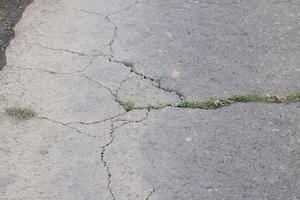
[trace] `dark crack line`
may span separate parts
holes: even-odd
[[[120,125],[115,127],[115,129],[119,128],[126,125],[133,123],[140,123],[146,120],[147,118],[148,120],[150,110],[149,112],[149,110],[146,112],[146,116],[143,118],[139,120],[121,120],[123,119],[117,120],[119,119],[113,121],[116,122],[124,122]]]
[[[118,100],[117,93],[114,93],[110,88],[103,85],[97,81],[88,76],[84,74],[76,74],[69,72],[58,72],[45,69],[26,68],[21,67],[12,67],[14,68],[24,70],[35,71],[43,73],[48,73],[52,75],[62,75],[60,76],[66,75],[73,76],[79,78],[83,78],[93,83],[98,87],[106,90],[111,94],[113,98],[116,103],[120,104],[120,101]],[[10,69],[13,70],[15,69]],[[122,82],[124,82],[123,80]]]
[[[103,165],[106,170],[107,176],[107,188],[113,200],[116,200],[116,198],[111,187],[111,179],[112,175],[110,171],[109,167],[106,160],[105,160],[104,156],[107,148],[113,143],[114,139],[114,129],[115,131],[114,126],[112,121],[111,124],[111,130],[109,134],[110,136],[110,140],[107,144],[102,147],[101,156],[101,161]]]
[[[81,56],[95,57],[99,56],[104,55],[102,51],[98,50],[101,52],[97,54],[87,54],[73,50],[65,49],[56,48],[48,47],[38,43],[33,43],[33,45],[36,45],[40,47],[48,50],[57,51],[62,51],[67,52],[73,54],[75,54]]]
[[[111,14],[105,15],[101,13],[95,12],[90,11],[82,9],[78,9],[74,8],[74,10],[75,10],[86,13],[94,15],[101,16],[110,24],[112,25],[113,29],[113,34],[112,38],[109,42],[108,44],[111,55],[109,55],[111,58],[114,53],[112,46],[114,42],[117,37],[117,32],[118,28],[115,22],[113,22],[110,18]]]
[[[123,113],[118,114],[109,118],[103,119],[104,120],[99,120],[91,122],[75,121],[66,123],[66,125],[76,124],[87,125],[93,125],[98,124],[109,121],[114,120],[120,117],[125,115],[126,113],[127,115],[127,112],[123,112]]]
[[[128,68],[130,68],[130,71],[138,76],[143,78],[144,79],[149,80],[153,83],[152,85],[158,89],[162,90],[169,93],[175,93],[178,97],[180,100],[184,99],[184,95],[180,92],[176,90],[168,88],[162,87],[161,82],[161,80],[157,80],[151,77],[146,76],[144,73],[140,72],[137,71],[135,67],[134,63],[129,62],[125,61],[115,60],[117,59],[110,58],[109,61],[112,62],[122,64]]]
[[[111,54],[112,58],[114,54],[113,45],[114,43],[117,38],[117,34],[118,28],[117,24],[113,20],[112,21],[110,17],[114,15],[116,15],[129,10],[131,9],[139,3],[137,0],[135,0],[134,3],[133,3],[125,8],[111,13],[105,16],[105,18],[109,24],[110,23],[114,28],[114,32],[112,40],[109,42],[109,46]]]
[[[109,24],[110,23],[114,28],[114,34],[111,41],[109,42],[109,46],[111,54],[112,54],[110,59],[109,57],[108,60],[111,62],[122,64],[131,69],[131,72],[136,74],[136,75],[141,77],[144,79],[150,80],[153,83],[157,83],[155,84],[151,84],[155,87],[166,92],[171,93],[175,93],[178,97],[180,100],[184,99],[184,95],[180,92],[176,90],[168,88],[162,87],[161,82],[160,80],[156,80],[153,78],[147,76],[143,73],[137,71],[134,65],[134,63],[123,61],[121,61],[114,59],[114,54],[113,45],[117,37],[118,28],[117,23],[110,19],[110,16],[112,16],[131,9],[133,7],[139,3],[141,3],[136,0],[133,4],[122,10],[106,15],[105,18]]]
[[[43,116],[37,118],[39,119],[46,120],[56,124],[58,124],[62,126],[70,129],[73,130],[80,135],[82,135],[88,137],[94,138],[98,138],[98,136],[95,136],[87,134],[82,132],[77,128],[70,125],[70,124],[57,121]]]
[[[93,57],[90,61],[85,67],[81,69],[76,71],[78,73],[82,73],[86,71],[95,61],[98,57]]]
[[[110,57],[113,57],[114,52],[113,47],[112,47],[117,37],[117,33],[118,29],[117,25],[110,17],[114,15],[116,15],[129,10],[135,6],[136,5],[140,3],[136,0],[131,4],[124,8],[108,14],[106,15],[102,13],[94,12],[87,10],[83,9],[73,8],[75,10],[90,14],[95,15],[102,16],[108,23],[112,25],[114,30],[113,29],[113,34],[112,38],[109,42],[108,44],[110,51],[111,54]]]
[[[143,73],[137,71],[134,65],[134,63],[124,61],[120,61],[113,58],[115,53],[113,48],[113,44],[114,44],[118,34],[118,27],[116,23],[110,17],[121,13],[127,11],[131,9],[138,4],[144,2],[139,2],[136,0],[130,5],[129,5],[125,8],[105,15],[101,13],[89,11],[88,10],[72,8],[75,10],[91,14],[96,15],[102,16],[108,23],[112,25],[114,30],[113,33],[112,39],[110,40],[108,44],[110,51],[111,55],[104,55],[102,51],[101,54],[97,55],[89,55],[71,50],[62,49],[58,49],[46,47],[38,43],[36,44],[43,48],[56,51],[65,51],[71,53],[77,54],[83,56],[90,56],[97,57],[101,56],[111,62],[122,64],[131,69],[131,72],[136,74],[138,76],[151,81],[153,86],[159,89],[169,93],[175,93],[178,97],[180,100],[184,99],[184,95],[180,92],[176,90],[168,88],[162,86],[160,80],[155,80],[154,78],[147,76]],[[95,58],[94,57],[86,67],[77,72],[83,72],[94,62]],[[114,97],[116,102],[119,102],[116,94],[113,93],[110,88],[105,87],[105,88],[109,90],[109,91]],[[88,79],[96,83],[101,85],[101,87],[105,86],[102,85],[98,82],[97,82],[86,76],[84,76]]]
[[[147,197],[146,200],[150,200],[151,197],[156,190],[154,187],[153,189]]]
[[[147,119],[149,115],[148,116],[148,111],[146,115],[143,119],[135,121],[127,121],[123,123],[119,126],[115,127],[114,122],[115,121],[111,120],[111,130],[109,134],[110,135],[110,139],[108,143],[101,147],[102,151],[101,152],[101,161],[103,165],[106,170],[107,176],[107,188],[113,200],[116,200],[115,193],[114,195],[113,189],[111,185],[112,184],[111,177],[112,179],[112,174],[109,167],[107,160],[105,159],[105,155],[107,148],[111,146],[113,144],[115,137],[115,130],[121,127],[131,123],[139,123]]]
[[[113,46],[113,45],[117,37],[117,34],[118,28],[115,22],[111,20],[109,15],[105,17],[106,21],[112,25],[114,29],[113,34],[113,36],[110,42],[109,41],[109,46],[111,54],[112,57],[114,53]]]
[[[139,120],[132,121],[130,120],[116,120],[112,118],[108,118],[106,121],[110,120],[111,124],[111,129],[109,134],[110,138],[108,142],[108,143],[101,147],[101,162],[107,174],[107,189],[109,192],[113,200],[116,200],[116,197],[113,191],[113,189],[111,185],[112,183],[111,178],[112,180],[112,174],[109,167],[107,160],[105,159],[105,155],[107,148],[113,144],[115,137],[115,130],[131,123],[140,123],[145,120],[148,119],[149,113],[150,112],[147,112],[145,117]],[[76,133],[89,137],[97,138],[97,136],[93,136],[86,134],[82,132],[78,129],[70,125],[71,123],[75,123],[76,122],[65,123],[58,121],[42,116],[37,118],[39,119],[46,120],[51,122],[57,124],[75,131]],[[151,196],[155,191],[155,189],[153,189],[147,197],[146,200],[149,200]],[[120,125],[115,127],[114,122],[125,122]],[[79,122],[77,123],[81,123],[85,124],[84,122]],[[99,122],[96,123],[100,123],[100,120]]]

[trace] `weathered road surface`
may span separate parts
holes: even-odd
[[[215,200],[233,199],[262,200],[300,200],[300,104],[285,105],[279,104],[239,104],[216,110],[194,110],[169,107],[153,111],[143,110],[125,111],[118,101],[134,101],[138,106],[178,102],[181,98],[202,100],[212,96],[221,98],[255,91],[262,94],[284,94],[300,89],[300,32],[299,28],[300,2],[296,0],[283,1],[273,0],[212,0],[208,1],[172,0],[135,1],[131,0],[35,0],[26,10],[22,19],[16,27],[16,36],[7,51],[7,64],[0,76],[0,199],[7,200],[196,200],[204,199]],[[38,112],[39,117],[25,121],[18,121],[6,115],[4,109],[15,105],[30,108]]]

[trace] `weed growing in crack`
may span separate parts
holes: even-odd
[[[235,102],[227,99],[223,99],[219,100],[218,99],[210,98],[209,100],[205,101],[190,101],[184,100],[180,102],[177,106],[177,107],[182,108],[190,108],[197,109],[195,108],[202,109],[216,109],[221,107],[228,106],[234,103]]]
[[[222,107],[229,106],[236,103],[281,103],[288,104],[293,103],[300,102],[300,90],[299,92],[295,92],[283,97],[275,96],[265,96],[257,94],[255,94],[237,95],[226,99],[221,99],[211,98],[205,101],[195,101],[183,100],[180,102],[174,105],[169,103],[162,103],[157,105],[137,106],[132,102],[127,102],[119,101],[120,105],[124,106],[123,107],[126,111],[130,111],[136,109],[147,109],[148,111],[153,110],[157,110],[162,109],[168,106],[173,107],[183,108],[198,109],[206,109],[208,110],[213,109],[217,109]]]
[[[177,107],[182,108],[186,108],[211,109],[215,109],[220,108],[225,106],[229,106],[235,103],[251,103],[249,102],[256,103],[291,103],[295,102],[300,101],[300,92],[297,92],[285,97],[281,98],[277,96],[266,96],[255,94],[240,95],[234,96],[230,98],[224,99],[219,99],[210,98],[209,100],[205,101],[190,101],[184,100],[180,102],[177,106]]]
[[[21,120],[27,120],[33,118],[37,116],[37,113],[36,112],[32,110],[27,108],[17,107],[9,107],[11,108],[7,108],[5,111],[7,115],[15,118]]]
[[[0,23],[3,23],[5,21],[5,17],[1,15],[0,16]]]
[[[134,109],[136,109],[135,106],[135,104],[133,102],[129,101],[119,101],[119,103],[126,111],[130,111]]]
[[[249,94],[247,95],[243,95],[235,96],[231,98],[227,99],[234,102],[236,103],[239,102],[254,102],[271,103],[281,103],[281,101],[279,97],[275,96],[264,96],[256,94]]]
[[[132,110],[141,110],[145,109],[149,111],[154,110],[158,110],[162,109],[167,106],[171,106],[171,104],[164,103],[160,103],[156,105],[139,106],[136,106],[133,102],[129,101],[124,101],[118,100],[119,104],[128,112]]]
[[[295,92],[283,98],[282,99],[283,102],[287,104],[291,103],[300,102],[300,90],[299,92]]]
[[[168,106],[171,106],[171,104],[164,103],[160,103],[156,105],[149,105],[145,106],[135,107],[135,109],[145,109],[149,111],[154,110],[159,110],[164,108]]]

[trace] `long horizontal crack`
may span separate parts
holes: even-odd
[[[127,111],[144,109],[151,110],[158,110],[167,107],[187,108],[192,109],[202,109],[211,110],[220,108],[238,103],[254,103],[285,104],[289,104],[293,103],[300,102],[300,91],[291,93],[285,96],[265,96],[257,94],[238,95],[225,99],[221,99],[211,98],[205,101],[196,101],[182,100],[179,102],[174,104],[172,103],[167,103],[159,105],[136,106],[134,102],[127,101],[123,101],[119,100],[119,104]]]
[[[87,125],[93,125],[98,124],[109,121],[114,120],[117,118],[118,118],[125,115],[128,112],[125,112],[118,114],[114,116],[101,120],[97,120],[89,122],[79,121],[74,121],[66,123],[66,125],[76,124]]]
[[[41,119],[49,121],[53,123],[58,124],[62,126],[66,127],[76,132],[77,134],[82,135],[89,137],[97,138],[96,137],[98,136],[94,136],[81,132],[78,128],[74,127],[67,123],[65,123],[51,119],[47,117],[41,116],[37,118],[40,119]]]
[[[211,98],[207,100],[203,101],[192,101],[186,100],[180,96],[180,102],[174,103],[165,103],[153,105],[141,106],[136,106],[134,102],[123,100],[118,97],[117,92],[118,94],[118,88],[116,94],[109,88],[103,85],[89,77],[83,74],[63,73],[56,72],[54,71],[29,68],[24,68],[16,67],[24,70],[34,70],[38,71],[58,75],[56,74],[65,75],[69,75],[84,78],[94,83],[100,87],[106,89],[112,96],[115,102],[122,106],[126,112],[122,113],[118,114],[116,117],[126,114],[127,111],[144,109],[151,110],[158,110],[167,107],[187,108],[194,109],[217,109],[222,107],[229,106],[236,103],[267,103],[288,104],[300,102],[300,91],[297,91],[284,96],[279,96],[275,95],[271,96],[265,96],[257,94],[236,95],[230,98],[222,99]],[[130,63],[126,62],[114,61],[110,61],[113,62],[122,63],[127,67],[131,68],[136,75],[142,76],[149,80],[156,81],[151,78],[148,78],[141,74],[135,71],[134,66]],[[102,121],[96,121],[94,122],[73,122],[76,123],[81,123],[92,124],[99,123]],[[170,93],[175,91],[169,90]],[[110,119],[114,118],[114,116],[111,118]]]
[[[98,54],[86,54],[78,51],[66,49],[55,48],[49,47],[43,45],[38,43],[34,43],[34,45],[36,45],[42,48],[54,51],[62,51],[74,54],[81,56],[84,56],[95,57],[103,55],[103,52],[99,52]]]
[[[114,93],[110,88],[103,85],[97,81],[86,75],[81,73],[77,74],[78,73],[64,72],[60,72],[44,69],[27,68],[19,67],[15,67],[13,68],[24,70],[35,71],[43,73],[48,73],[52,75],[66,75],[73,76],[79,78],[83,78],[93,83],[99,87],[104,89],[108,91],[112,96],[115,102],[119,103],[119,100],[117,98],[117,94]]]

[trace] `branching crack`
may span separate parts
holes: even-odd
[[[111,185],[112,181],[111,182],[112,175],[107,160],[105,159],[105,155],[107,148],[113,144],[115,136],[114,134],[116,129],[131,123],[139,123],[147,119],[148,117],[148,113],[147,111],[146,117],[140,120],[134,121],[127,121],[125,120],[121,125],[117,126],[116,127],[113,120],[111,120],[111,130],[109,134],[110,136],[109,142],[103,146],[102,145],[101,157],[101,161],[103,165],[106,170],[107,176],[107,188],[113,200],[116,200],[116,197],[113,191],[113,189]],[[118,121],[117,119],[116,121]]]
[[[300,92],[291,93],[285,96],[264,96],[255,94],[239,95],[224,99],[214,99],[212,98],[205,101],[192,101],[184,100],[184,96],[181,92],[174,89],[167,88],[162,86],[161,81],[146,75],[142,72],[138,71],[134,63],[115,59],[114,56],[115,53],[113,47],[118,35],[118,27],[116,22],[112,20],[112,16],[128,10],[134,7],[134,6],[140,2],[136,1],[134,3],[121,10],[106,15],[99,13],[91,12],[86,10],[78,9],[77,10],[88,13],[102,16],[113,28],[113,33],[111,39],[108,43],[109,49],[111,55],[104,55],[102,51],[98,49],[98,54],[86,54],[82,52],[68,49],[64,49],[47,47],[38,43],[34,43],[42,48],[54,51],[66,52],[80,56],[92,57],[91,58],[90,62],[80,70],[76,71],[76,73],[58,72],[46,69],[39,69],[16,67],[25,70],[33,70],[54,75],[68,75],[86,79],[99,87],[104,89],[110,93],[114,100],[116,102],[123,107],[125,111],[105,119],[97,120],[90,122],[79,121],[67,122],[67,123],[58,121],[42,116],[37,118],[50,121],[51,122],[70,129],[81,135],[95,138],[98,136],[88,134],[73,126],[74,124],[87,125],[92,125],[104,122],[110,122],[109,140],[105,145],[101,147],[101,162],[107,173],[107,188],[113,200],[117,200],[112,185],[112,173],[108,162],[105,157],[107,150],[113,143],[115,139],[115,133],[117,129],[122,127],[131,123],[140,123],[147,119],[151,110],[158,110],[167,107],[185,108],[194,109],[215,109],[241,102],[244,103],[252,102],[261,103],[282,103],[286,104],[300,102]],[[143,79],[148,80],[152,83],[152,85],[158,89],[168,93],[174,93],[181,100],[175,104],[168,103],[160,105],[135,106],[134,102],[129,102],[123,101],[118,98],[118,91],[122,85],[127,79],[123,80],[120,84],[120,86],[115,92],[110,88],[104,85],[90,77],[82,73],[100,56],[101,56],[111,62],[120,64],[130,69],[130,72]],[[138,109],[146,109],[147,111],[145,117],[139,120],[129,120],[117,119],[132,110],[136,110]],[[156,191],[154,187],[145,199],[150,200],[152,196]],[[201,1],[200,3],[212,4],[210,1]],[[214,4],[224,6],[232,4],[218,4],[214,3]],[[121,122],[118,124],[115,122]]]
[[[117,129],[125,125],[132,123],[139,123],[147,119],[148,117],[148,112],[147,112],[145,117],[139,120],[134,121],[126,120],[114,120],[114,118],[110,118],[106,120],[107,121],[109,120],[111,123],[111,129],[109,133],[109,140],[105,145],[101,147],[101,162],[106,171],[107,175],[107,188],[113,200],[116,200],[116,198],[111,185],[111,181],[112,175],[106,159],[105,161],[105,153],[108,147],[111,146],[114,140],[115,136],[114,134],[116,129]],[[88,134],[82,132],[78,129],[70,125],[75,122],[73,122],[65,123],[41,116],[42,117],[38,117],[39,119],[46,120],[51,122],[68,128],[73,130],[77,133],[86,136],[95,138],[98,136],[92,136]],[[114,122],[121,122],[120,121],[125,122],[118,126],[115,126]],[[77,123],[81,123],[86,125],[90,125],[83,122],[76,122]],[[148,199],[149,199],[151,195],[155,190],[153,190],[150,194]],[[98,121],[97,123],[104,122],[102,121]],[[118,116],[119,117],[122,115]],[[92,124],[94,123],[89,123]]]
[[[75,10],[90,14],[101,16],[110,24],[113,26],[113,35],[111,40],[110,40],[108,44],[110,51],[111,54],[110,57],[113,57],[114,52],[113,47],[112,48],[114,42],[117,37],[117,33],[118,29],[117,24],[113,21],[112,21],[110,17],[114,15],[116,15],[129,10],[139,3],[141,3],[136,0],[131,4],[124,8],[108,14],[106,15],[102,13],[96,12],[94,12],[87,10],[75,8],[72,8]]]
[[[151,84],[158,89],[165,91],[163,92],[173,93],[177,95],[180,100],[184,99],[184,95],[180,92],[179,91],[167,88],[161,86],[161,82],[160,80],[156,80],[153,78],[147,76],[143,73],[142,72],[138,72],[135,67],[134,63],[129,62],[125,61],[121,61],[110,58],[109,61],[112,62],[122,64],[127,67],[130,68],[130,71],[138,76],[143,78],[144,79],[149,80],[153,83]]]

